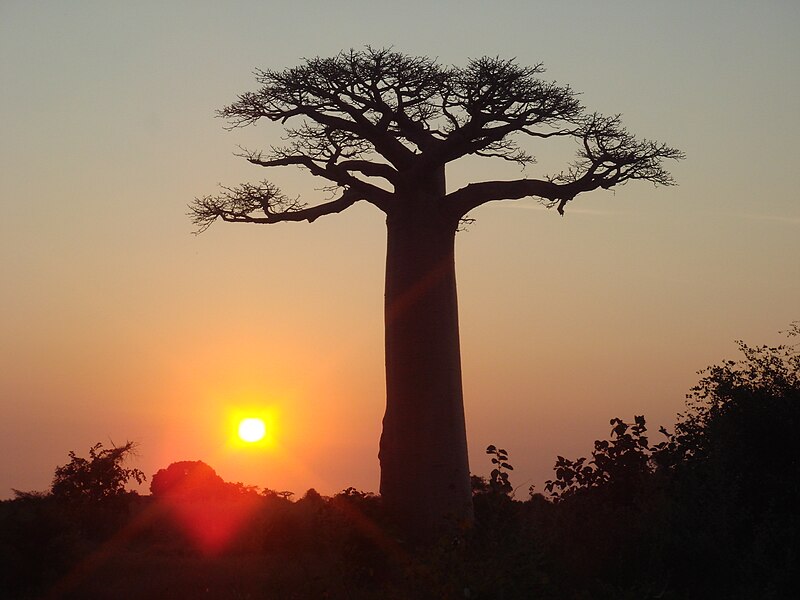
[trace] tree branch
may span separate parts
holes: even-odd
[[[563,215],[565,205],[580,193],[622,185],[631,180],[646,180],[658,185],[674,185],[674,181],[663,165],[663,160],[679,160],[685,157],[683,153],[662,143],[636,139],[622,127],[619,116],[605,117],[596,113],[584,117],[571,134],[579,140],[580,146],[577,159],[567,170],[542,180],[526,179],[511,181],[478,183],[470,184],[446,196],[445,200],[461,215],[486,202],[497,200],[514,200],[529,196],[542,198],[551,206],[556,206],[559,213]]]
[[[527,157],[509,137],[519,133],[542,138],[569,135],[582,110],[574,92],[570,88],[543,81],[537,77],[544,71],[542,65],[521,68],[513,60],[486,57],[470,62],[466,68],[456,70],[443,97],[443,112],[452,127],[431,158],[443,164],[464,156],[489,150],[496,156],[517,162]]]
[[[394,168],[387,164],[383,163],[377,163],[365,160],[354,160],[347,160],[336,163],[336,167],[347,171],[357,171],[369,177],[380,177],[394,184],[398,173]]]
[[[581,191],[571,184],[558,184],[551,181],[532,179],[519,179],[521,180],[483,182],[470,184],[445,196],[444,203],[461,216],[465,215],[471,210],[487,202],[499,200],[515,200],[527,197],[538,197],[553,202],[559,202],[559,212],[563,214],[563,204],[570,200]]]
[[[539,197],[563,214],[565,205],[581,192],[614,187],[638,178],[659,185],[673,185],[672,177],[663,166],[664,160],[684,158],[681,152],[663,144],[634,138],[622,126],[619,118],[586,113],[571,88],[542,80],[543,66],[522,67],[513,60],[487,57],[469,61],[466,67],[444,67],[425,57],[411,57],[390,50],[369,48],[340,53],[333,58],[311,58],[298,67],[280,71],[256,71],[259,90],[239,96],[238,100],[218,113],[236,127],[251,124],[262,118],[284,123],[294,118],[299,125],[286,129],[288,142],[284,148],[273,148],[268,156],[245,151],[244,157],[253,164],[266,167],[298,166],[344,190],[341,199],[310,208],[287,199],[267,184],[228,189],[220,196],[196,199],[192,215],[201,231],[216,219],[270,223],[282,220],[311,220],[362,199],[389,213],[427,182],[441,181],[446,164],[467,155],[499,158],[525,166],[536,161],[517,142],[520,136],[542,139],[570,136],[578,142],[577,158],[561,172],[536,179],[474,183],[442,197],[439,189],[428,196],[463,218],[468,211],[488,201]],[[381,178],[394,188],[391,192],[384,189],[368,178]],[[265,216],[252,214],[261,206]]]
[[[246,153],[242,156],[252,164],[265,167],[286,166],[301,166],[306,168],[314,175],[331,181],[340,187],[345,187],[355,192],[362,198],[386,212],[395,201],[394,196],[389,192],[356,177],[340,165],[333,163],[321,163],[311,157],[303,155],[291,155],[277,156],[271,159],[262,159],[260,153]],[[355,161],[355,162],[371,164],[366,161]]]
[[[251,124],[261,118],[284,122],[293,117],[301,116],[329,128],[348,132],[369,142],[375,150],[397,168],[408,167],[415,153],[400,140],[404,137],[416,144],[425,145],[427,133],[422,121],[433,114],[430,100],[439,93],[445,70],[428,58],[411,58],[387,49],[377,50],[368,47],[365,51],[342,53],[333,58],[308,60],[302,66],[280,72],[267,70],[256,71],[257,79],[263,86],[257,92],[244,94],[235,102],[218,113],[236,127]],[[407,115],[404,107],[411,107],[415,114]],[[398,102],[390,102],[390,97],[398,97]]]
[[[287,221],[305,221],[312,222],[321,216],[342,212],[363,197],[351,190],[345,190],[340,198],[318,205],[308,206],[294,199],[290,199],[283,195],[277,187],[267,182],[256,185],[245,184],[232,188],[223,187],[220,195],[197,198],[189,206],[189,215],[197,229],[196,234],[204,232],[218,219],[229,222],[239,222],[269,224]],[[255,216],[256,211],[260,211],[264,216]]]

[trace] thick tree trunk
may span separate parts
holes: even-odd
[[[380,490],[384,503],[409,539],[420,541],[430,540],[470,523],[473,518],[462,391],[454,249],[458,220],[440,215],[432,204],[417,205],[388,216],[385,310],[385,335],[387,402],[380,445],[381,482]]]

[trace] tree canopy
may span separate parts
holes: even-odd
[[[218,219],[235,222],[272,223],[283,221],[313,221],[321,216],[342,211],[362,199],[388,213],[405,199],[397,195],[456,159],[470,155],[494,157],[526,166],[536,161],[521,140],[566,137],[577,142],[576,158],[561,171],[538,178],[472,183],[441,197],[442,208],[461,219],[472,209],[488,201],[535,197],[563,213],[566,204],[581,192],[610,188],[634,179],[670,186],[674,181],[663,165],[664,159],[681,159],[684,153],[665,144],[635,137],[624,128],[619,115],[606,116],[585,110],[572,88],[541,79],[544,65],[522,66],[515,61],[492,56],[469,60],[464,67],[442,65],[430,58],[409,56],[392,50],[370,48],[347,51],[330,58],[310,58],[300,66],[283,70],[257,70],[256,76],[260,89],[240,95],[237,101],[218,112],[234,129],[265,119],[287,125],[285,143],[263,151],[243,150],[242,157],[262,167],[298,166],[325,180],[337,196],[312,206],[290,197],[268,181],[223,189],[221,194],[196,199],[190,210],[194,223],[201,232]]]

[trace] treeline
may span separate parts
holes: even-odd
[[[383,514],[379,497],[350,488],[329,498],[310,490],[300,497],[223,481],[210,466],[198,461],[176,462],[152,476],[150,497],[124,491],[126,481],[140,481],[144,474],[123,464],[135,445],[113,448],[93,447],[87,460],[70,453],[70,463],[58,468],[49,493],[17,493],[17,499],[0,503],[0,596],[11,598],[527,598],[578,599],[791,598],[800,588],[800,449],[800,357],[794,324],[788,345],[752,347],[740,342],[741,360],[724,362],[703,371],[673,429],[649,432],[645,416],[611,420],[609,439],[596,441],[590,456],[574,459],[559,456],[543,494],[530,492],[525,499],[513,494],[513,459],[503,448],[488,447],[489,477],[473,477],[475,523],[461,534],[427,547],[410,547]]]

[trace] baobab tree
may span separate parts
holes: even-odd
[[[516,61],[490,57],[469,60],[465,67],[446,66],[428,58],[368,47],[327,58],[310,58],[294,69],[255,71],[259,87],[218,112],[235,129],[265,119],[286,125],[285,143],[266,152],[243,150],[240,155],[253,165],[269,168],[296,165],[325,180],[333,194],[312,206],[287,196],[269,181],[223,188],[220,194],[195,199],[190,212],[199,232],[217,221],[269,224],[291,221],[313,221],[322,216],[340,212],[363,200],[386,214],[385,333],[386,406],[379,452],[381,470],[380,493],[384,503],[411,536],[427,537],[453,524],[470,522],[472,509],[462,390],[454,251],[455,235],[470,211],[488,202],[535,198],[564,215],[565,206],[581,193],[618,186],[635,179],[668,186],[674,182],[662,164],[665,159],[680,159],[681,152],[661,143],[637,139],[623,128],[619,117],[586,112],[571,89],[542,79],[543,65],[521,66]],[[535,160],[521,141],[542,142],[551,138],[571,138],[577,142],[577,157],[560,172],[537,178],[476,182],[449,192],[444,174],[449,163],[470,155],[496,158],[527,166]]]

